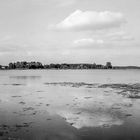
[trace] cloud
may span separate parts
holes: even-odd
[[[114,47],[114,42],[115,44],[118,43],[116,44],[121,43],[127,43],[134,40],[134,38],[130,35],[128,34],[124,31],[120,31],[116,32],[110,32],[112,33],[102,32],[104,33],[97,35],[99,34],[95,34],[89,38],[84,38],[78,39],[73,41],[74,46],[85,47],[87,48],[92,47],[92,49],[94,45],[94,48],[98,46],[104,45],[104,47],[112,44]]]
[[[87,45],[87,46],[95,44],[102,44],[105,42],[103,40],[99,39],[95,40],[91,38],[84,38],[76,40],[75,39],[74,44],[77,46],[83,46]]]
[[[5,42],[6,43],[13,40],[16,36],[17,35],[12,34],[8,35],[0,36],[0,44]]]
[[[75,4],[77,0],[56,0],[59,1],[58,6],[60,7],[64,7],[69,6]]]
[[[116,32],[108,34],[107,36],[108,40],[113,41],[133,41],[134,40],[134,36],[133,38],[132,36],[127,34],[126,32],[122,31],[118,32]]]
[[[80,10],[76,10],[76,11],[69,15],[69,16],[59,23],[55,25],[52,25],[51,28],[59,30],[71,30],[77,31],[92,30],[99,30],[112,28],[116,27],[120,27],[122,24],[126,22],[124,17],[122,13],[117,12],[105,11],[101,12],[93,11],[86,11],[84,12]]]
[[[3,43],[4,44],[0,44],[0,52],[3,53],[13,53],[22,52],[26,52],[26,50],[24,46],[24,45],[13,44]]]

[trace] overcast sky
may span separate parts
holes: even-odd
[[[8,62],[20,61],[24,60],[29,61],[40,61],[43,63],[77,63],[81,62],[86,63],[94,63],[94,62],[103,64],[107,61],[111,61],[115,65],[140,65],[140,0],[0,0],[0,64],[8,64]]]

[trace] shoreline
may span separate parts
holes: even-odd
[[[0,69],[1,70],[140,70],[140,67],[136,67],[138,68],[119,68],[105,69],[63,69],[51,68],[47,69],[43,68],[42,69],[40,68],[36,69],[38,68],[34,69]]]

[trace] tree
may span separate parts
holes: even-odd
[[[106,68],[108,69],[112,69],[112,65],[111,62],[106,62]]]
[[[16,68],[15,63],[9,63],[9,69],[15,69]]]

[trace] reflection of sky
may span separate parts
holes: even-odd
[[[41,76],[10,76],[9,78],[19,79],[20,81],[20,79],[24,80],[28,79],[32,80],[41,78]]]
[[[39,82],[42,77],[40,76],[36,76],[32,75],[28,76],[30,75],[26,76],[22,75],[24,76],[9,76],[9,82],[11,83],[15,82],[13,83],[18,83],[23,84],[27,86],[32,86],[32,82],[36,83],[37,84],[38,84],[38,80]]]
[[[100,127],[105,126],[109,127],[113,125],[122,125],[124,121],[123,122],[122,116],[122,115],[124,115],[119,112],[114,112],[114,114],[110,112],[102,111],[99,110],[97,113],[97,111],[94,113],[89,112],[85,112],[81,111],[83,112],[77,111],[78,112],[73,112],[69,110],[61,111],[59,112],[60,116],[64,117],[68,123],[72,124],[73,127],[74,125],[74,127],[79,129],[83,127]]]
[[[13,76],[12,77],[8,76],[9,77],[0,83],[14,83],[18,84],[23,83],[24,85],[18,86],[14,86],[10,84],[6,85],[1,85],[0,92],[0,123],[3,120],[8,121],[4,118],[9,118],[9,123],[14,121],[18,124],[26,122],[34,122],[31,129],[38,129],[42,135],[47,135],[46,136],[46,140],[78,140],[79,138],[74,131],[78,132],[82,129],[91,127],[89,129],[108,127],[123,127],[126,122],[126,113],[132,113],[129,109],[131,108],[133,112],[138,113],[133,116],[138,118],[135,122],[139,121],[139,104],[135,105],[135,109],[133,104],[136,104],[136,101],[123,97],[115,92],[115,90],[96,88],[97,87],[91,88],[85,88],[85,85],[78,88],[74,88],[70,86],[58,86],[60,85],[52,86],[53,85],[48,86],[44,84],[49,80],[47,76],[26,76]],[[55,115],[58,114],[60,118],[54,121],[53,117],[47,114],[51,114],[51,110]],[[29,106],[35,109],[23,112],[23,108],[28,108]],[[25,104],[18,104],[21,102],[25,102]],[[38,132],[37,131],[32,134],[34,135]],[[12,112],[18,112],[16,114]],[[37,113],[31,116],[35,112]],[[44,134],[44,130],[47,132]],[[19,122],[16,121],[19,119]],[[58,79],[62,81],[64,80]]]
[[[31,80],[35,78],[36,79],[41,78],[37,76],[16,76],[13,78],[12,76],[11,80],[23,80],[23,81],[27,79],[27,81],[26,85],[28,84],[27,83],[32,85],[30,88],[29,86],[23,87],[17,86],[11,87],[12,93],[15,95],[19,95],[20,92],[22,96],[27,94],[28,96],[23,98],[26,102],[30,102],[34,101],[36,102],[40,101],[43,105],[49,103],[50,105],[47,109],[50,113],[53,109],[56,114],[57,114],[65,118],[68,123],[72,124],[72,126],[79,129],[85,127],[100,127],[105,126],[109,127],[113,125],[122,125],[124,121],[124,112],[120,109],[114,110],[111,108],[116,108],[126,106],[132,103],[130,99],[126,99],[121,96],[120,97],[117,93],[113,94],[112,91],[106,89],[106,92],[103,92],[102,89],[96,88],[91,89],[85,88],[62,87],[52,86],[46,86],[42,85],[42,87],[38,86],[36,86],[34,82],[28,81],[31,77]],[[45,92],[40,92],[39,94],[28,95],[28,91],[30,93],[34,93],[40,89],[41,88],[45,88],[40,90],[45,90]],[[66,104],[70,104],[67,107]],[[19,100],[17,97],[17,101]],[[19,93],[16,92],[19,91]],[[15,98],[14,101],[16,100]]]

